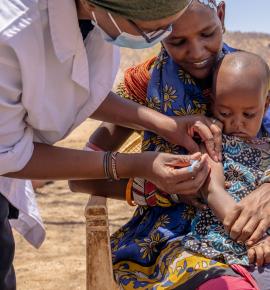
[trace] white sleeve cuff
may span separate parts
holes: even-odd
[[[0,148],[0,175],[3,175],[11,172],[15,172],[19,171],[25,167],[29,160],[30,160],[33,153],[34,148],[33,141],[33,131],[30,127],[26,128],[23,136],[13,147],[9,147],[5,152],[5,148],[1,148],[1,145]]]

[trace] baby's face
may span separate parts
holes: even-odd
[[[212,111],[214,116],[218,119],[223,122],[224,126],[223,132],[228,135],[232,135],[244,138],[252,138],[256,137],[261,127],[262,120],[265,112],[265,107],[266,99],[265,94],[263,88],[256,86],[243,87],[239,86],[231,87],[227,87],[223,84],[222,88],[219,92],[219,88],[217,86],[216,95],[213,99]]]

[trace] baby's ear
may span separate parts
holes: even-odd
[[[270,103],[270,90],[269,90],[266,98],[265,109],[265,111],[267,111],[269,107]]]
[[[209,100],[208,98],[209,104],[208,102],[209,108],[211,111],[211,113],[213,108],[214,102],[214,93],[211,91],[209,94]]]

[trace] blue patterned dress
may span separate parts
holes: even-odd
[[[269,182],[270,164],[270,152],[259,148],[260,146],[244,142],[241,138],[223,135],[223,163],[225,178],[231,185],[228,191],[237,203],[238,202],[265,182]],[[225,233],[224,226],[215,216],[210,209],[198,211],[192,222],[191,232],[183,238],[183,244],[185,248],[201,254],[212,259],[223,261],[228,264],[232,264],[249,265],[246,247],[235,242]],[[264,142],[269,145],[270,139],[264,137]]]

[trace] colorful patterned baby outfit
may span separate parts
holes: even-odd
[[[231,187],[227,190],[237,203],[238,202],[265,182],[269,182],[270,164],[270,152],[261,149],[257,146],[253,144],[247,143],[240,138],[232,136],[223,135],[223,162],[226,181],[230,182]],[[223,261],[228,264],[232,264],[249,265],[247,254],[246,247],[233,241],[225,232],[223,224],[217,219],[210,209],[198,211],[191,225],[191,232],[184,237],[183,244],[186,248],[212,259]],[[269,144],[270,139],[264,137],[263,141]]]

